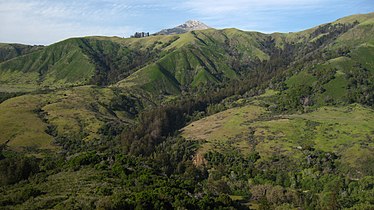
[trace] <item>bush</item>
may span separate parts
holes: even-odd
[[[95,164],[99,163],[101,161],[101,157],[95,152],[90,152],[86,153],[82,153],[76,156],[71,158],[68,162],[68,165],[75,170],[78,170],[81,166]]]

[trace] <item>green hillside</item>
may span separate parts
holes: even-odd
[[[19,44],[14,44],[0,43],[0,63],[22,55],[24,55],[40,49],[44,47],[42,46],[34,46]]]
[[[7,91],[7,87],[14,87],[22,89],[24,86],[36,89],[44,87],[58,88],[67,85],[81,85],[87,83],[94,74],[95,72],[95,66],[90,62],[89,58],[82,53],[82,50],[79,46],[79,39],[71,39],[63,42],[52,45],[38,51],[4,62],[0,64],[1,84],[4,93]]]
[[[261,34],[244,32],[234,29],[229,29],[220,31],[209,29],[207,30],[191,32],[180,36],[179,40],[170,45],[170,49],[177,48],[176,50],[166,55],[152,65],[139,70],[134,74],[119,83],[119,87],[124,87],[132,84],[143,87],[148,90],[160,90],[158,82],[171,81],[176,81],[172,83],[173,89],[177,89],[193,87],[203,84],[217,84],[229,79],[234,79],[242,73],[241,64],[243,65],[258,60],[265,60],[270,57],[260,49],[261,44],[258,39],[266,39],[265,35]],[[162,90],[169,94],[174,92],[167,90],[168,84],[164,84]],[[162,72],[161,77],[155,77],[156,72]]]
[[[105,85],[113,83],[127,76],[156,57],[162,56],[161,49],[167,47],[169,41],[176,39],[172,37],[157,39],[151,39],[146,42],[138,42],[138,40],[126,40],[118,38],[98,37],[88,37],[84,38],[75,38],[66,40],[49,46],[35,52],[6,61],[0,64],[1,92],[25,91],[29,89],[35,89],[48,88],[53,89],[58,88],[91,84]]]
[[[362,174],[370,175],[372,173],[367,167],[368,161],[374,159],[373,146],[371,138],[374,122],[373,110],[356,104],[342,107],[322,107],[310,113],[286,115],[282,115],[270,114],[265,107],[254,105],[259,101],[253,101],[250,105],[227,110],[194,122],[182,129],[182,136],[189,140],[203,141],[201,148],[197,151],[196,155],[205,155],[209,152],[217,152],[225,154],[236,152],[240,155],[245,156],[250,154],[254,151],[258,152],[262,161],[268,161],[276,155],[294,158],[302,158],[306,150],[317,150],[336,154],[340,157],[340,161],[345,170],[349,170],[352,176],[362,176]]]
[[[302,97],[308,97],[311,104],[318,106],[325,104],[347,104],[353,102],[358,102],[372,106],[373,104],[373,93],[374,87],[372,82],[374,78],[374,68],[373,61],[374,50],[373,45],[374,41],[374,37],[370,35],[373,31],[374,25],[373,21],[374,17],[371,13],[370,15],[346,17],[332,24],[339,24],[346,23],[350,24],[354,23],[356,26],[339,36],[334,40],[322,47],[323,53],[321,57],[316,60],[313,60],[313,64],[302,66],[301,71],[296,74],[294,69],[288,74],[293,75],[287,79],[285,83],[289,90],[284,91],[284,95],[290,96],[296,93],[301,87],[310,89],[308,93]],[[354,21],[362,21],[359,23]]]
[[[47,154],[56,150],[67,149],[83,142],[98,142],[111,137],[112,133],[119,133],[123,127],[132,122],[135,115],[143,105],[141,101],[135,98],[131,95],[107,88],[100,88],[92,86],[82,86],[65,90],[55,91],[50,93],[26,95],[21,96],[10,99],[0,104],[0,128],[1,126],[0,144],[6,144],[12,150],[40,155]]]

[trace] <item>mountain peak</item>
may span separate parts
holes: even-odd
[[[189,20],[185,22],[185,23],[173,28],[168,29],[164,29],[157,33],[155,34],[158,35],[162,35],[179,34],[185,33],[187,32],[197,30],[203,30],[211,28],[205,24],[197,20]]]
[[[184,24],[177,26],[178,27],[186,29],[190,30],[188,31],[195,30],[200,30],[209,29],[210,27],[203,23],[197,20],[189,20],[184,23]]]

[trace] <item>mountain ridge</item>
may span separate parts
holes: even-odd
[[[42,88],[55,88],[90,84],[103,85],[113,85],[118,82],[129,81],[133,84],[135,76],[131,77],[134,72],[139,75],[143,68],[147,68],[146,72],[155,71],[153,75],[165,75],[160,77],[172,82],[173,86],[178,85],[173,91],[165,91],[176,93],[182,86],[191,87],[207,83],[221,83],[224,79],[237,77],[242,68],[250,69],[255,67],[253,62],[260,63],[270,58],[271,54],[278,50],[284,51],[286,47],[301,48],[303,44],[320,48],[328,40],[333,41],[336,37],[339,42],[332,48],[352,48],[370,38],[370,23],[373,13],[360,16],[352,16],[340,19],[335,22],[299,32],[288,33],[265,34],[258,32],[248,32],[235,29],[224,29],[220,30],[210,29],[187,32],[182,34],[150,36],[142,39],[111,37],[90,37],[74,38],[59,42],[22,56],[15,57],[0,63],[0,80],[3,92],[8,90],[21,91],[36,90]],[[360,40],[359,36],[353,37],[347,33],[352,27],[357,29],[364,39]],[[339,41],[339,33],[343,33],[350,40],[349,42]],[[74,77],[76,71],[86,77]],[[362,21],[357,25],[353,25],[356,20]],[[304,56],[302,52],[294,52],[300,56]],[[153,79],[145,74],[142,78]],[[142,84],[147,80],[143,80],[135,83]],[[334,32],[326,33],[327,30],[334,30]],[[179,62],[183,65],[173,65]],[[61,53],[56,53],[59,49]],[[82,62],[87,62],[83,66]],[[20,74],[25,76],[20,78]]]

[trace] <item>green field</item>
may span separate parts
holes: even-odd
[[[44,132],[47,128],[47,124],[38,117],[36,110],[46,102],[46,98],[36,96],[28,95],[26,96],[22,96],[8,100],[5,102],[0,104],[0,131],[1,129],[0,141],[1,145],[9,140],[8,146],[13,149],[20,150],[32,149],[53,150],[58,148],[52,145],[53,138]]]

